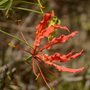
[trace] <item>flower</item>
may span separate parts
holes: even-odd
[[[50,66],[51,66],[55,67],[58,71],[69,72],[73,73],[80,72],[84,70],[84,67],[82,67],[78,69],[74,69],[68,68],[61,66],[60,66],[54,62],[67,62],[71,60],[71,59],[75,59],[82,55],[83,51],[82,49],[79,53],[73,54],[74,52],[73,50],[69,53],[65,55],[65,54],[56,53],[50,56],[47,54],[43,54],[43,50],[45,49],[49,49],[54,45],[60,43],[64,43],[70,39],[71,38],[75,36],[78,32],[79,31],[74,31],[68,35],[62,35],[57,38],[55,36],[51,41],[47,41],[49,42],[47,43],[42,47],[39,47],[40,45],[41,40],[46,37],[48,38],[54,31],[56,29],[65,30],[69,31],[69,30],[66,26],[62,26],[58,24],[56,24],[49,26],[48,25],[50,21],[54,16],[54,14],[50,13],[45,13],[44,17],[43,15],[43,19],[36,27],[36,34],[35,41],[33,47],[33,52],[32,52],[35,58],[39,59],[39,60],[44,62],[46,64]]]

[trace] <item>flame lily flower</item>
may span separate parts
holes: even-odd
[[[53,45],[60,43],[63,43],[67,41],[71,38],[75,36],[78,32],[79,31],[75,31],[68,35],[61,35],[61,36],[57,38],[53,38],[52,40],[47,43],[42,47],[41,48],[39,47],[40,45],[41,40],[46,37],[49,38],[47,37],[53,33],[55,29],[60,29],[69,31],[69,29],[65,26],[57,25],[59,24],[52,25],[48,27],[48,25],[49,21],[53,18],[51,17],[54,17],[54,14],[50,13],[46,13],[43,17],[43,19],[36,27],[36,34],[35,41],[33,47],[34,48],[33,51],[33,55],[41,61],[42,61],[46,64],[54,67],[59,71],[69,72],[74,73],[83,71],[84,67],[82,67],[78,69],[74,69],[68,68],[61,66],[58,65],[54,62],[66,62],[72,59],[76,59],[78,57],[82,55],[83,51],[82,49],[79,53],[73,54],[74,51],[72,51],[66,55],[63,54],[63,55],[59,53],[56,53],[50,56],[46,54],[44,54],[41,52],[45,49],[49,49],[48,48],[50,49]],[[37,48],[38,50],[36,54],[36,52]]]
[[[78,69],[66,68],[68,67],[61,66],[55,63],[58,62],[62,62],[64,63],[70,61],[71,59],[75,59],[82,55],[83,54],[83,50],[82,50],[79,52],[75,54],[73,54],[74,52],[74,50],[73,50],[67,54],[55,53],[52,55],[44,54],[43,51],[44,50],[46,49],[47,50],[51,48],[52,48],[52,46],[56,44],[61,43],[61,44],[66,42],[73,37],[78,33],[78,31],[74,31],[71,33],[67,35],[64,35],[64,34],[58,37],[56,37],[50,38],[52,39],[48,41],[44,46],[40,47],[41,40],[42,41],[45,37],[48,38],[48,37],[53,35],[53,34],[57,29],[69,31],[69,30],[66,26],[62,26],[56,23],[52,24],[49,24],[49,23],[52,19],[54,16],[54,14],[52,13],[45,13],[42,20],[40,22],[36,27],[36,34],[34,43],[32,49],[32,51],[24,50],[27,52],[31,54],[31,56],[26,60],[30,59],[31,60],[32,58],[32,68],[34,73],[36,77],[36,79],[41,75],[47,86],[50,88],[50,87],[47,82],[45,78],[39,65],[39,61],[44,63],[50,66],[52,66],[59,71],[66,72],[75,73],[80,72],[84,70],[84,67],[82,67]],[[22,36],[27,45],[29,45],[25,38],[23,34],[21,33]],[[35,65],[36,65],[39,71],[38,75],[35,68]]]

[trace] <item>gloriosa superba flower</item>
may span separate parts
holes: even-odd
[[[57,29],[69,31],[70,32],[68,28],[65,26],[61,26],[60,24],[60,20],[57,19],[57,17],[56,17],[55,17],[54,13],[45,13],[42,20],[40,22],[36,27],[36,33],[35,40],[34,42],[32,51],[29,51],[29,52],[31,55],[30,59],[31,58],[32,60],[32,66],[34,74],[38,77],[37,78],[41,75],[43,79],[47,85],[49,87],[42,72],[38,62],[39,62],[39,61],[44,63],[50,66],[52,66],[59,71],[66,72],[75,73],[80,72],[84,70],[84,67],[82,67],[78,69],[67,68],[63,66],[61,66],[55,63],[58,62],[64,62],[62,63],[70,61],[71,59],[75,59],[82,55],[83,51],[82,49],[80,52],[79,52],[75,54],[73,54],[74,52],[74,50],[73,50],[67,54],[54,53],[53,55],[44,54],[43,51],[44,50],[46,49],[47,50],[51,48],[52,48],[52,46],[59,43],[63,43],[67,41],[71,38],[75,36],[78,32],[79,31],[74,31],[68,35],[64,35],[64,34],[58,37],[55,37],[54,34],[57,30]],[[43,38],[44,39],[46,37],[48,40],[48,41],[44,46],[40,47],[40,44]],[[36,72],[34,64],[36,61],[36,66],[38,67],[39,71],[38,75],[37,72]],[[56,18],[58,21],[52,21]]]
[[[40,46],[40,42],[41,42],[43,38],[47,37],[48,38],[51,34],[52,36],[52,34],[56,29],[65,30],[69,31],[69,30],[66,26],[62,26],[59,24],[55,23],[50,25],[49,23],[52,19],[54,16],[54,14],[52,13],[47,13],[43,16],[43,20],[36,26],[36,34],[35,41],[33,46],[34,50],[33,51],[33,55],[34,55],[46,64],[54,67],[59,71],[69,72],[74,73],[83,71],[84,67],[82,67],[78,69],[74,69],[68,68],[61,66],[58,65],[54,62],[66,62],[72,59],[76,59],[78,57],[82,55],[83,51],[82,49],[79,53],[73,54],[74,52],[73,50],[69,53],[65,55],[65,54],[56,53],[50,56],[48,54],[44,54],[41,52],[45,49],[49,50],[47,49],[49,49],[54,45],[59,43],[63,43],[67,41],[71,38],[75,36],[78,32],[79,31],[74,31],[68,35],[62,35],[58,37],[59,38],[54,37],[50,40],[45,45],[41,47],[38,46]]]

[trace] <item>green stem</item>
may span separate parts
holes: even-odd
[[[26,11],[33,12],[40,14],[43,14],[41,12],[30,9],[19,7],[13,7],[13,8]]]
[[[38,62],[36,63],[41,75],[45,83],[50,90],[52,90],[48,83],[47,82],[45,78],[39,65]]]
[[[10,0],[10,1],[7,8],[5,15],[7,15],[12,5],[13,0]]]
[[[38,5],[39,4],[31,2],[23,1],[19,1],[22,3],[30,4],[34,5]]]
[[[37,0],[38,3],[41,11],[43,15],[43,13],[44,13],[42,8],[42,4],[41,4],[40,0]]]
[[[0,29],[0,32],[13,38],[20,41],[25,44],[27,45],[27,43],[16,36],[15,36],[4,31]],[[33,47],[29,45],[30,48],[33,49]]]

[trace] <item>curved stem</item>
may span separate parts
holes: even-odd
[[[43,14],[41,12],[34,10],[21,7],[13,7],[13,8],[26,11],[33,12],[40,14]]]
[[[42,13],[43,15],[44,13],[42,7],[43,9],[43,7],[40,1],[41,0],[37,0],[38,3],[41,11]]]
[[[37,75],[34,64],[34,58],[32,56],[32,68],[34,73],[36,77],[38,77],[38,73]]]
[[[47,85],[50,90],[51,90],[51,88],[47,82],[44,76],[38,63],[39,62],[36,63],[41,75],[46,85]]]
[[[21,39],[16,36],[15,36],[4,31],[0,29],[0,32],[13,38],[20,41],[21,42],[27,45],[27,43]],[[33,48],[33,47],[29,45],[32,50]]]
[[[39,5],[36,3],[30,2],[22,0],[22,1],[19,2],[29,4],[35,5]]]
[[[33,49],[33,47],[29,45],[29,44],[26,39],[23,33],[21,31],[20,33],[23,39],[29,47]]]

